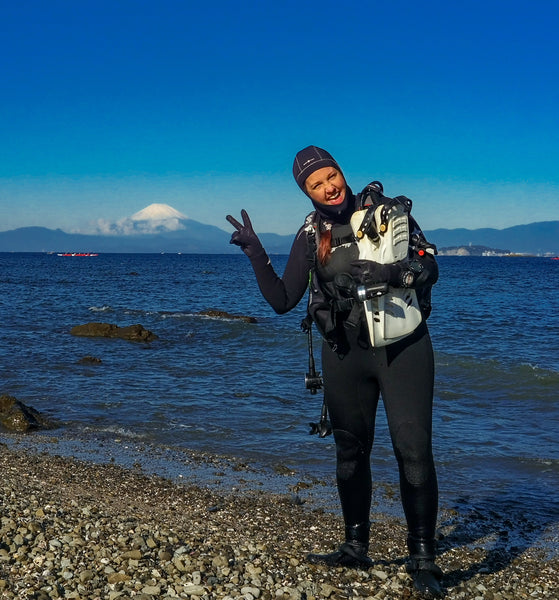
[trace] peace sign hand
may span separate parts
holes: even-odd
[[[241,216],[243,220],[243,224],[242,224],[230,215],[225,216],[227,220],[236,230],[231,237],[230,244],[234,244],[240,246],[243,251],[249,258],[255,255],[262,247],[261,243],[253,229],[248,213],[243,208],[241,211]]]

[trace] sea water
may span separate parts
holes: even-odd
[[[49,435],[76,440],[86,455],[113,441],[138,450],[137,462],[142,463],[142,449],[190,450],[240,458],[247,464],[273,470],[279,466],[333,482],[334,448],[332,439],[309,435],[308,423],[319,418],[323,394],[310,395],[303,382],[308,368],[307,338],[299,328],[306,309],[305,300],[287,315],[277,316],[262,298],[245,255],[101,254],[95,257],[61,257],[51,254],[16,253],[0,254],[1,374],[0,394],[10,394],[56,421],[59,427]],[[559,428],[559,260],[525,257],[439,257],[440,278],[433,290],[433,311],[429,323],[436,359],[434,450],[438,468],[441,506],[499,518],[505,516],[536,524],[533,536],[556,525],[559,517],[559,449],[557,443]],[[70,335],[71,327],[93,321],[127,325],[139,323],[159,337],[151,343],[134,343],[117,339],[83,338]],[[397,488],[396,466],[381,404],[373,453],[373,475],[376,483]],[[256,318],[256,323],[202,315],[208,308]],[[272,256],[272,263],[281,275],[287,257]],[[320,340],[315,336],[315,357],[320,371]],[[99,358],[100,364],[80,363],[84,356]]]

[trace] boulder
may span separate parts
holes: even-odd
[[[88,355],[79,359],[78,364],[102,364],[102,360],[96,357],[95,357]]]
[[[73,336],[94,337],[118,338],[132,341],[151,342],[159,337],[139,324],[122,327],[108,323],[100,323],[92,322],[86,324],[73,327],[70,332]]]
[[[26,432],[33,429],[44,428],[49,428],[53,425],[35,409],[24,404],[14,397],[7,395],[0,395],[0,425],[9,431],[18,432]]]
[[[229,320],[241,320],[248,323],[257,323],[257,319],[251,316],[241,315],[234,315],[230,314],[225,311],[214,309],[208,309],[198,313],[199,315]]]

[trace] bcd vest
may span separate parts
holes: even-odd
[[[409,288],[389,287],[386,294],[362,302],[342,294],[333,281],[334,273],[344,269],[344,261],[348,271],[351,260],[369,260],[382,264],[390,264],[407,259],[410,242],[409,214],[412,201],[403,197],[389,199],[368,186],[358,197],[358,204],[361,208],[353,214],[349,225],[333,225],[331,258],[325,266],[318,263],[316,256],[318,223],[315,212],[306,218],[306,229],[315,259],[315,267],[311,274],[308,311],[320,332],[334,350],[341,354],[347,353],[348,349],[345,342],[344,328],[366,324],[367,334],[370,344],[374,347],[386,346],[405,337],[414,331],[423,319],[415,290]]]

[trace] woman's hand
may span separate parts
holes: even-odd
[[[417,287],[423,283],[422,278],[425,273],[423,264],[416,260],[410,262],[406,261],[401,261],[390,264],[380,264],[373,261],[365,260],[358,260],[351,263],[352,269],[352,274],[360,283],[365,284],[387,283],[392,286],[404,288]]]
[[[395,280],[396,271],[399,273],[400,269],[398,266],[397,270],[394,265],[388,265],[382,264],[369,260],[356,260],[351,263],[351,274],[358,282],[363,284],[370,283],[385,283],[394,284]]]
[[[253,229],[248,213],[243,208],[241,211],[241,216],[243,220],[243,224],[242,224],[230,215],[225,216],[227,220],[236,230],[231,237],[230,244],[234,244],[240,246],[243,251],[249,258],[255,256],[259,251],[263,250],[262,244]]]

